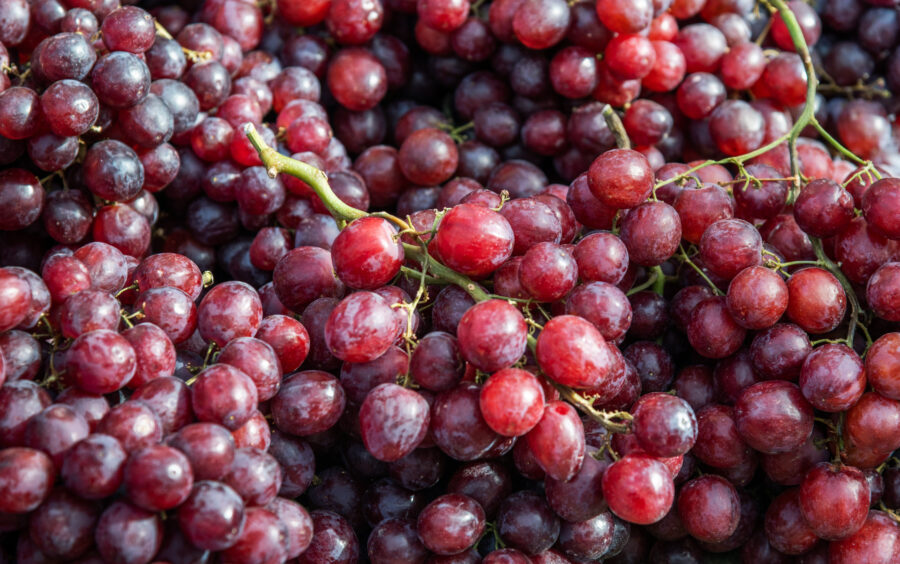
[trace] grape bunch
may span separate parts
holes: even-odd
[[[900,562],[900,96],[900,4],[893,0],[237,0],[0,0],[0,562],[299,564],[861,563]]]

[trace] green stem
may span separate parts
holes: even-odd
[[[847,299],[851,307],[850,319],[847,336],[845,340],[848,347],[853,348],[853,342],[859,318],[860,310],[860,306],[854,290],[851,284],[844,274],[840,269],[825,253],[821,242],[818,238],[810,237],[811,242],[817,258],[822,264],[824,268],[837,278],[843,289]]]
[[[442,285],[448,284],[448,281],[435,277],[427,275],[423,275],[420,271],[404,266],[401,266],[401,272],[408,277],[421,280],[424,276],[425,284]]]
[[[560,394],[560,396],[578,408],[611,432],[616,433],[626,433],[630,432],[630,422],[632,418],[630,414],[626,412],[607,412],[598,410],[594,408],[591,402],[570,388],[559,384],[550,379],[546,379],[555,387]],[[620,420],[625,422],[618,422],[615,420]]]
[[[407,243],[403,243],[405,254],[406,257],[417,261],[421,264],[427,263],[427,270],[434,276],[441,279],[459,286],[478,302],[490,299],[490,294],[469,278],[455,271],[435,260],[422,248]]]
[[[685,250],[681,246],[680,251],[680,256],[682,259],[683,263],[687,264],[698,273],[714,293],[715,295],[722,296],[724,294],[708,276],[704,271],[693,262],[687,254]]]
[[[859,157],[845,147],[825,130],[814,117],[811,121],[811,123],[822,137],[839,152],[848,159],[860,165],[864,165],[868,162]]]
[[[656,275],[656,279],[653,285],[653,292],[661,296],[663,295],[664,291],[665,284],[667,279],[665,275],[660,266],[656,266],[651,269]]]
[[[654,292],[661,294],[662,287],[665,283],[665,277],[660,267],[656,266],[651,269],[647,280],[639,285],[629,289],[626,295],[629,296],[645,290],[652,287]],[[657,291],[658,288],[661,291]]]
[[[627,132],[621,119],[611,106],[608,104],[603,107],[602,114],[608,127],[613,134],[618,148],[623,149],[631,149],[631,144]]]
[[[332,216],[338,220],[350,221],[369,215],[364,211],[351,207],[339,199],[330,188],[326,173],[309,164],[282,155],[272,148],[268,146],[252,124],[248,123],[244,127],[244,132],[258,153],[270,177],[276,177],[278,173],[285,173],[304,181],[308,184],[322,201]]]

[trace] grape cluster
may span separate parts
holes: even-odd
[[[187,2],[100,0],[0,0],[0,562],[299,564],[532,564],[724,562],[893,563],[900,561],[900,323],[900,140],[895,116],[900,85],[900,15],[897,0],[195,0]]]

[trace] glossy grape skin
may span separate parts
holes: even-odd
[[[871,276],[867,285],[866,298],[870,307],[877,316],[888,321],[900,320],[900,303],[898,303],[898,286],[900,286],[900,263],[891,262],[883,265]]]
[[[417,536],[414,524],[410,521],[398,519],[386,519],[376,526],[371,533],[367,542],[367,552],[372,562],[419,561],[425,558],[428,552],[419,540]]]
[[[309,353],[309,334],[300,322],[290,317],[282,315],[271,315],[263,318],[255,337],[269,344],[277,356],[283,372],[288,373],[295,371],[303,362]]]
[[[808,336],[802,329],[795,325],[787,323],[781,323],[761,332],[756,335],[751,346],[751,355],[754,367],[764,379],[775,379],[796,380],[799,376],[800,370],[805,359],[812,350]]]
[[[308,549],[299,556],[298,563],[303,564],[315,564],[323,561],[338,564],[350,564],[357,561],[359,557],[359,542],[351,525],[344,517],[330,511],[316,510],[309,513],[313,523],[313,537]]]
[[[189,339],[197,327],[197,317],[196,306],[189,296],[182,291],[176,288],[164,286],[157,288],[152,288],[140,294],[135,304],[136,308],[143,312],[146,320],[162,329],[173,344],[177,345]]]
[[[379,218],[362,218],[353,222],[338,235],[332,246],[332,257],[336,273],[347,286],[358,289],[371,290],[386,284],[399,272],[403,255],[402,246],[393,239],[396,232],[387,221]]]
[[[695,190],[683,190],[677,195],[673,204],[681,221],[682,235],[687,241],[698,245],[707,228],[718,220],[733,218],[735,205],[733,201],[722,187],[713,185],[705,185]]]
[[[246,510],[244,527],[235,544],[223,551],[221,557],[223,563],[255,562],[264,563],[272,563],[283,562],[287,557],[288,549],[284,540],[289,534],[286,526],[276,515],[273,511],[259,507],[253,507]]]
[[[816,179],[807,184],[797,197],[794,206],[794,216],[799,226],[810,235],[822,238],[835,235],[844,229],[853,218],[853,199],[850,193],[835,182],[824,179]]]
[[[268,452],[278,461],[282,469],[282,484],[279,493],[283,496],[295,497],[305,492],[312,482],[315,468],[315,456],[310,446],[304,441],[297,437],[290,436],[276,429],[272,434],[270,447]]]
[[[314,247],[298,246],[283,257],[277,264],[273,273],[273,280],[279,300],[289,309],[300,310],[319,297],[334,297],[338,292],[338,286],[333,269],[331,256],[328,251]]]
[[[816,267],[811,267],[795,272],[787,281],[789,296],[787,315],[795,323],[808,332],[814,334],[826,333],[836,328],[843,318],[846,308],[847,299],[843,289],[836,278],[826,270]]]
[[[127,204],[113,204],[99,209],[95,217],[92,232],[95,241],[107,243],[115,247],[125,254],[135,257],[142,256],[149,247],[151,235],[149,221]]]
[[[562,481],[547,477],[545,481],[545,490],[547,501],[552,509],[566,521],[574,522],[583,521],[593,518],[607,509],[607,505],[602,493],[602,477],[608,463],[597,461],[590,452],[584,458],[581,468],[569,481]]]
[[[530,248],[540,242],[546,242],[559,243],[562,235],[562,225],[549,206],[534,198],[523,198],[509,201],[500,209],[500,213],[506,218],[513,230],[515,243],[512,255],[522,255]]]
[[[31,539],[42,553],[50,557],[68,560],[76,558],[88,550],[93,543],[93,530],[100,512],[99,508],[91,502],[79,498],[64,488],[57,488],[31,516],[28,528]]]
[[[821,22],[817,13],[808,5],[801,2],[792,1],[787,3],[788,8],[794,15],[798,23],[804,39],[807,44],[811,47],[817,42],[821,33]],[[772,32],[773,38],[778,46],[785,50],[794,51],[795,49],[792,39],[789,34],[787,27],[783,18],[779,16],[773,19]]]
[[[784,492],[773,500],[765,514],[764,524],[765,534],[772,546],[780,552],[787,554],[801,554],[808,551],[817,543],[818,539],[803,519],[799,506],[800,489],[796,488]]]
[[[778,380],[755,383],[744,390],[735,405],[734,415],[738,431],[745,442],[760,452],[769,453],[787,452],[796,448],[803,444],[812,432],[813,420],[813,408],[803,396],[796,384]]]
[[[900,382],[897,378],[900,359],[900,348],[900,336],[895,331],[881,336],[873,343],[866,354],[865,369],[867,380],[874,390],[884,397],[892,399],[900,399]]]
[[[430,420],[429,408],[425,399],[417,393],[392,383],[385,383],[378,386],[368,393],[359,413],[361,434],[366,448],[376,459],[388,462],[398,460],[413,450],[425,437]]]
[[[277,497],[266,506],[287,528],[287,558],[294,558],[307,549],[312,540],[313,532],[313,522],[308,512],[298,503],[283,497]]]
[[[80,135],[86,132],[98,117],[99,109],[99,103],[96,96],[90,88],[76,80],[64,79],[51,84],[41,95],[41,108],[47,118],[48,125],[53,132],[62,137]]]
[[[129,265],[125,256],[116,248],[101,242],[92,242],[78,248],[73,256],[81,261],[86,267],[91,278],[91,290],[113,293],[124,287],[128,278]]]
[[[4,382],[12,382],[20,380],[31,380],[35,377],[41,366],[40,347],[38,341],[23,331],[13,330],[0,334],[0,353],[4,357],[3,378]]]
[[[728,538],[737,528],[741,514],[739,496],[733,485],[722,477],[711,475],[705,475],[687,482],[679,492],[677,505],[679,514],[686,529],[694,537],[702,541],[711,543],[720,542]]]
[[[82,334],[77,338],[68,351],[66,365],[67,374],[84,391],[100,394],[110,393],[120,389],[129,383],[136,371],[136,355],[130,343],[123,337],[114,331],[103,329]]]
[[[36,221],[40,215],[44,205],[45,193],[37,177],[23,169],[12,168],[0,171],[0,201],[3,211],[0,215],[0,230],[7,231],[14,231],[23,229]],[[37,161],[33,156],[32,160]]]
[[[681,223],[677,213],[673,207],[663,202],[657,201],[650,201],[642,204],[630,211],[623,220],[621,226],[620,237],[625,244],[630,258],[633,262],[643,266],[656,266],[673,256],[677,250],[682,234]]]
[[[892,249],[892,241],[884,237],[870,227],[861,216],[851,220],[849,225],[834,238],[834,252],[835,258],[841,265],[841,270],[852,283],[859,284],[865,284],[868,280],[882,264],[891,261]]]
[[[155,445],[136,452],[130,457],[124,468],[123,481],[126,494],[132,503],[149,511],[161,511],[171,509],[181,504],[190,494],[193,483],[193,474],[187,457],[175,448],[159,445]]]
[[[881,453],[891,451],[900,440],[898,433],[900,426],[900,403],[873,392],[866,392],[859,401],[846,412],[845,436],[857,446]]]
[[[164,433],[170,433],[193,421],[194,415],[192,411],[189,390],[185,382],[174,376],[165,376],[145,383],[136,389],[131,399],[143,401],[159,417]]]
[[[448,2],[442,2],[431,0],[425,0],[417,4],[416,11],[419,17],[425,24],[434,29],[444,32],[450,32],[460,27],[465,22],[469,9],[469,4],[468,0],[455,0]]]
[[[438,394],[431,409],[431,434],[437,447],[456,460],[474,460],[484,455],[501,437],[488,426],[479,407],[480,389],[472,383],[461,383],[458,387]]]
[[[418,518],[417,527],[419,538],[428,549],[438,555],[450,555],[460,553],[475,544],[485,526],[485,515],[480,505],[469,497],[459,494],[446,494],[436,499],[423,509]]]
[[[536,354],[537,360],[549,377],[562,384],[579,388],[589,388],[597,392],[604,392],[604,397],[613,397],[618,391],[610,381],[612,362],[605,340],[597,329],[589,322],[579,317],[569,315],[555,317],[547,323],[537,340]]]
[[[488,519],[496,517],[501,504],[512,492],[512,475],[510,470],[502,464],[491,461],[478,461],[462,465],[451,477],[447,487],[448,492],[466,495],[478,502],[483,508]],[[387,493],[392,491],[384,485],[378,489]],[[407,500],[405,491],[402,499]],[[406,509],[405,505],[397,509]]]
[[[632,208],[643,202],[650,194],[653,184],[653,174],[645,157],[636,151],[628,149],[613,149],[602,154],[593,162],[588,173],[588,181],[593,195],[605,205],[616,208]]]
[[[220,424],[233,431],[245,424],[253,415],[258,399],[257,389],[253,381],[240,370],[227,364],[214,364],[198,374],[196,380],[191,388],[191,403],[195,414],[200,421],[210,422]]]
[[[806,476],[800,486],[799,505],[804,518],[816,535],[826,540],[839,540],[855,534],[865,523],[869,506],[868,486],[865,476],[861,471],[850,466],[836,465],[823,462],[816,465]]]
[[[328,348],[334,356],[348,362],[368,362],[380,356],[388,349],[397,333],[399,321],[385,300],[374,292],[362,291],[352,294],[340,302],[330,315],[325,327],[325,337]]]
[[[652,71],[656,61],[656,52],[651,41],[639,34],[620,34],[611,39],[604,50],[604,60],[609,75],[607,80],[618,82],[618,87],[622,88],[624,81],[644,78]],[[598,89],[602,87],[604,82],[603,67],[601,67]],[[604,98],[595,91],[594,97],[598,99]],[[614,100],[603,100],[612,104]]]
[[[199,110],[199,102],[196,94],[186,85],[180,81],[164,78],[156,80],[151,84],[150,92],[160,97],[169,109],[173,117],[173,134],[182,133],[192,128],[197,120]]]
[[[236,491],[248,506],[264,506],[275,498],[281,486],[282,478],[281,468],[275,458],[262,450],[254,448],[240,448],[235,451],[234,460],[230,469],[222,481]]]
[[[578,267],[579,276],[584,282],[599,281],[617,285],[626,274],[628,263],[628,254],[627,249],[620,239],[612,234],[600,232],[591,234],[578,241],[573,252]]]
[[[537,378],[524,370],[509,368],[494,373],[482,387],[479,400],[482,415],[489,426],[498,433],[505,436],[521,436],[528,432],[539,422],[544,410],[544,393]]]
[[[0,330],[6,331],[13,328],[26,321],[31,305],[31,292],[28,282],[15,274],[5,269],[0,269],[0,307]]]
[[[700,354],[709,358],[724,358],[736,352],[744,341],[746,330],[734,321],[727,309],[725,298],[719,297],[712,297],[704,300],[697,304],[690,316],[687,328],[688,338],[692,345]]]
[[[895,239],[900,238],[900,230],[894,217],[900,190],[896,179],[884,178],[873,183],[866,191],[863,196],[862,207],[863,213],[868,223],[877,231],[888,238]]]
[[[761,230],[765,240],[784,256],[786,260],[810,260],[815,256],[810,239],[798,226],[792,215],[781,214],[766,222]]]
[[[560,530],[560,521],[547,504],[543,497],[531,491],[523,490],[506,497],[503,501],[496,519],[498,532],[503,542],[508,546],[528,554],[537,554],[546,550],[557,540]]]
[[[577,264],[572,255],[560,246],[549,242],[545,242],[535,245],[525,253],[519,267],[519,281],[525,291],[538,301],[555,301],[562,298],[574,288],[577,281]]]
[[[278,394],[272,399],[271,408],[275,424],[281,431],[294,435],[304,436],[325,431],[336,423],[344,409],[346,400],[344,392],[337,379],[329,374],[318,371],[303,371],[295,374],[284,380]]]
[[[130,453],[141,448],[158,443],[162,437],[162,424],[158,415],[145,403],[135,399],[126,401],[110,409],[100,421],[96,428],[95,432],[109,435],[117,439],[126,452]]]
[[[215,480],[223,478],[231,466],[234,458],[235,448],[234,441],[230,433],[223,427],[210,423],[193,423],[180,429],[166,441],[168,445],[179,450],[185,454],[191,464],[192,472],[196,480]]]
[[[831,543],[829,550],[831,561],[841,563],[848,563],[856,561],[866,561],[875,564],[886,564],[897,557],[896,548],[891,555],[881,548],[891,545],[896,546],[899,533],[896,524],[889,515],[881,511],[871,510],[868,514],[862,528],[850,537]]]
[[[66,455],[60,468],[60,474],[65,485],[72,492],[85,499],[102,499],[113,494],[122,483],[125,463],[127,459],[127,454],[117,439],[105,434],[95,433],[73,445]]]
[[[181,530],[192,544],[206,550],[224,550],[236,543],[243,529],[245,521],[244,504],[239,495],[230,487],[220,482],[208,481],[195,482],[189,498],[178,508],[177,515]]]
[[[142,100],[150,92],[150,75],[149,70],[143,61],[133,54],[122,51],[116,51],[100,57],[91,72],[91,79],[94,90],[100,102],[113,108],[120,109],[131,107]]]
[[[86,420],[71,407],[61,404],[52,404],[29,419],[23,437],[25,446],[41,450],[50,456],[56,466],[60,466],[68,450],[76,443],[89,435],[90,430]]]
[[[119,315],[120,304],[110,293],[93,290],[86,290],[68,297],[59,309],[60,327],[64,336],[74,339],[82,334],[96,330],[116,330],[119,324]]]
[[[650,524],[661,520],[669,510],[674,499],[674,485],[669,471],[663,463],[646,455],[630,454],[620,459],[608,467],[602,481],[604,496],[614,514],[629,522],[639,524]]]
[[[90,230],[93,217],[93,211],[92,207],[83,193],[72,191],[56,191],[49,194],[43,210],[42,218],[44,227],[49,235],[57,242],[65,244],[75,243],[84,239]]]
[[[327,72],[327,81],[329,88],[341,105],[352,111],[364,111],[375,107],[385,95],[388,85],[386,71],[377,58],[368,51],[360,48],[348,48],[340,51],[332,59]]]
[[[198,328],[204,339],[214,342],[221,347],[233,339],[239,337],[253,337],[262,319],[262,306],[256,291],[246,283],[231,281],[217,285],[205,295],[198,308]]]
[[[826,344],[810,352],[804,362],[800,374],[799,384],[805,398],[817,409],[828,412],[841,412],[855,404],[863,394],[866,380],[863,363],[853,350],[842,344]]]
[[[524,354],[526,345],[526,323],[521,313],[513,306],[501,300],[488,300],[471,307],[462,315],[457,328],[459,349],[464,359],[483,371],[493,372],[512,365]]]
[[[193,301],[199,298],[203,285],[201,272],[197,265],[186,256],[174,253],[158,253],[143,259],[134,274],[134,282],[138,284],[139,291],[143,292],[151,288],[164,287],[168,286],[178,288],[190,296]]]
[[[163,534],[161,521],[158,515],[138,508],[124,501],[116,501],[105,509],[98,522],[95,531],[95,539],[98,550],[106,561],[134,562],[149,561],[159,549]]]
[[[400,485],[410,491],[419,492],[437,484],[447,464],[447,458],[442,451],[436,448],[420,448],[414,450],[406,456],[388,465],[388,475]]]
[[[568,5],[561,1],[555,0],[523,0],[514,14],[512,20],[512,29],[516,37],[527,47],[531,49],[545,49],[557,43],[563,39],[570,22],[570,11]]]
[[[0,134],[9,139],[17,140],[26,139],[37,133],[44,126],[43,116],[40,111],[40,101],[38,95],[28,87],[14,86],[0,92]]]
[[[782,278],[776,273],[762,266],[751,266],[742,270],[734,277],[729,285],[726,297],[726,303],[728,310],[735,322],[747,329],[756,330],[764,329],[772,326],[779,320],[788,307],[788,289]]]
[[[38,450],[21,447],[11,447],[0,451],[0,490],[3,494],[0,508],[3,512],[17,514],[30,512],[39,506],[50,493],[55,474],[53,462],[50,457]]]
[[[748,222],[738,219],[724,219],[716,222],[709,226],[704,232],[699,244],[700,251],[699,255],[705,265],[711,273],[725,279],[732,279],[745,268],[759,264],[761,260],[762,239],[757,230]]]
[[[659,457],[670,457],[685,454],[695,443],[697,435],[697,421],[692,409],[684,400],[662,393],[653,393],[642,396],[632,408],[634,431],[638,444],[649,454]]]
[[[732,468],[740,464],[748,456],[748,448],[739,435],[735,423],[732,407],[723,405],[711,404],[702,409],[697,413],[698,425],[698,439],[692,452],[701,461],[710,466],[718,468]]]
[[[567,480],[572,478],[581,467],[585,454],[583,426],[573,406],[561,401],[547,403],[541,420],[537,424],[525,437],[535,459],[548,476],[558,480]]]

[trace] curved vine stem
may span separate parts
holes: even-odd
[[[846,341],[848,347],[853,348],[853,343],[861,309],[860,305],[853,288],[849,281],[840,269],[825,253],[820,240],[816,238],[810,237],[814,251],[819,262],[830,272],[837,278],[843,289],[851,308],[850,318]]]
[[[631,149],[631,143],[628,134],[620,117],[610,104],[606,104],[602,110],[602,114],[607,125],[615,139],[617,148],[624,149]]]
[[[244,132],[258,153],[270,177],[274,178],[280,173],[288,174],[306,182],[322,201],[332,216],[336,219],[346,221],[368,216],[367,212],[351,207],[339,199],[330,188],[326,173],[313,166],[303,162],[283,155],[267,145],[252,123],[247,123],[244,127]]]

